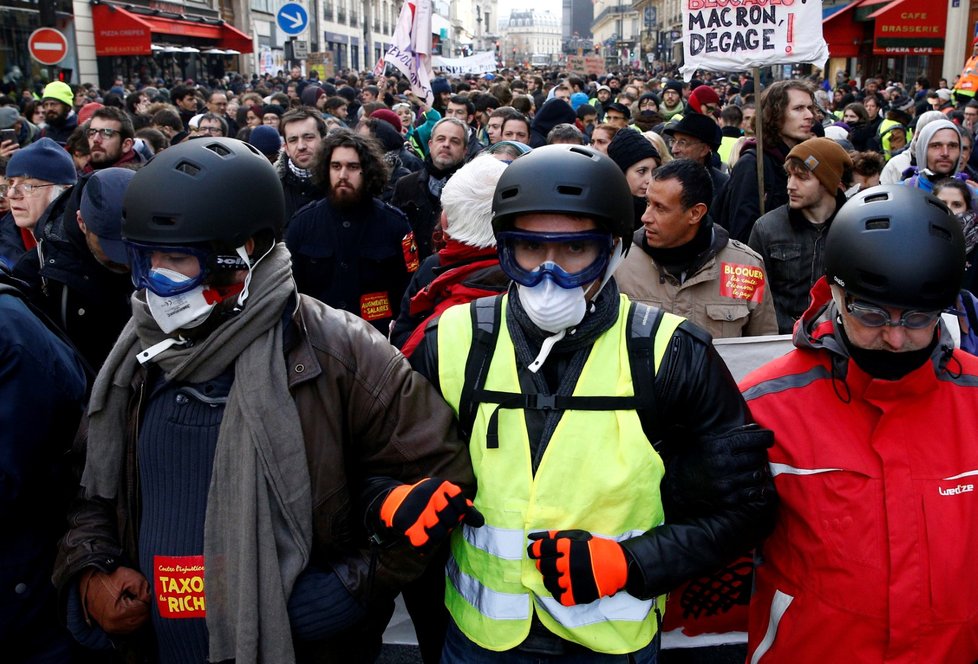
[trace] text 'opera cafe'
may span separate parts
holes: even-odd
[[[97,59],[100,86],[109,87],[115,76],[161,78],[205,80],[212,76],[223,76],[226,70],[241,71],[236,56],[253,51],[252,38],[218,17],[191,14],[181,5],[153,2],[151,6],[105,2],[101,0],[91,0],[95,52]]]

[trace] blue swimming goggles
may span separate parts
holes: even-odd
[[[203,246],[143,244],[131,241],[125,241],[130,258],[133,283],[137,289],[145,288],[162,297],[174,296],[192,290],[201,284],[216,269],[247,269],[247,265],[238,255],[220,255]],[[158,267],[184,275],[191,275],[178,280],[170,277]],[[157,258],[155,267],[153,256]]]
[[[529,287],[537,286],[546,276],[563,288],[573,288],[587,285],[602,277],[607,267],[615,240],[610,234],[597,231],[569,233],[543,233],[513,230],[497,233],[497,245],[501,267],[506,275],[519,284]],[[525,264],[533,264],[537,266],[529,271],[520,264],[520,260]],[[585,266],[575,271],[568,271],[564,266]]]

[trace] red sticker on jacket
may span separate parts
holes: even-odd
[[[720,285],[720,295],[736,299],[757,302],[762,301],[765,285],[765,274],[762,267],[749,265],[723,262],[721,266]]]
[[[204,588],[204,556],[154,556],[154,590],[160,616],[169,619],[202,618],[206,617]]]
[[[402,248],[405,265],[408,272],[411,273],[416,272],[419,268],[419,259],[417,246],[415,242],[413,232],[410,232],[402,238]]]
[[[387,292],[375,292],[362,295],[360,301],[360,317],[367,321],[371,321],[393,317]]]

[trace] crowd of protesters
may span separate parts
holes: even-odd
[[[33,89],[8,89],[0,99],[0,286],[10,281],[55,335],[58,364],[46,369],[65,392],[48,408],[46,437],[71,450],[71,405],[84,402],[100,374],[94,399],[128,398],[128,384],[117,383],[119,334],[134,347],[133,306],[158,337],[141,364],[179,343],[167,334],[194,329],[201,340],[239,312],[249,294],[251,269],[268,256],[300,293],[366,322],[354,354],[383,336],[413,362],[425,367],[438,317],[453,305],[511,291],[513,265],[501,265],[500,257],[529,247],[521,227],[500,233],[493,224],[495,186],[510,164],[549,145],[587,146],[604,155],[595,161],[625,179],[613,207],[631,219],[614,249],[601,247],[613,292],[686,318],[716,338],[789,334],[804,320],[813,290],[827,274],[823,255],[829,228],[848,200],[878,185],[899,183],[931,193],[946,204],[964,233],[966,261],[958,301],[960,347],[978,351],[975,248],[978,244],[978,100],[944,81],[863,79],[756,81],[746,75],[705,73],[691,81],[639,72],[586,75],[520,69],[432,79],[432,103],[417,97],[404,77],[349,73],[324,79],[295,67],[276,76],[231,76],[206,83],[116,80],[108,90],[56,81]],[[66,486],[60,493],[32,489],[26,499],[40,505],[30,523],[19,521],[15,551],[0,550],[3,580],[31,578],[30,607],[18,610],[24,631],[17,657],[48,648],[49,661],[70,661],[68,653],[112,650],[114,636],[131,634],[150,622],[169,661],[207,656],[203,622],[172,625],[164,619],[141,572],[160,564],[150,558],[87,564],[85,546],[71,536],[90,524],[76,521],[61,546],[74,458],[67,454],[52,476]],[[269,628],[331,637],[366,619],[373,639],[386,619],[358,612],[373,600],[370,587],[358,586],[352,600],[335,577],[310,567],[297,578],[288,605],[288,623]],[[223,240],[218,265],[249,276],[241,283],[216,279],[200,301],[180,298],[187,275],[149,264],[161,252],[206,263],[217,239]],[[404,591],[427,661],[436,661],[445,632],[442,598]],[[152,403],[227,402],[235,375],[224,370],[193,384],[217,394],[178,390],[158,376]],[[183,232],[181,214],[248,219],[272,207],[253,237],[237,237],[232,218],[221,238]],[[448,423],[447,411],[427,423],[412,401],[376,367],[376,393],[391,396],[415,433]],[[166,519],[176,509],[145,486],[139,496],[153,498],[155,532],[139,538],[184,537]],[[126,193],[137,173],[171,159],[165,191],[141,184],[142,204]],[[209,476],[201,473],[189,507],[202,535]],[[154,272],[167,272],[169,295],[135,305]],[[255,183],[272,171],[282,193],[282,219]],[[171,404],[149,413],[160,437],[178,408]],[[675,598],[693,593],[690,573],[669,578]],[[236,171],[229,162],[260,154],[261,169]],[[150,238],[142,248],[131,220],[145,217]],[[163,251],[166,226],[180,237],[172,252]],[[686,617],[673,610],[664,617],[666,629],[680,626]],[[723,554],[745,555],[757,532]],[[524,324],[550,331],[527,305]],[[200,419],[215,430],[223,416],[204,411]],[[462,452],[453,446],[442,461],[451,468]],[[199,161],[183,146],[211,146]],[[400,452],[378,438],[379,457]],[[562,166],[550,148],[537,162]],[[470,488],[472,477],[460,471],[456,490]],[[307,365],[289,355],[297,374]],[[409,472],[399,481],[424,483]],[[119,468],[104,470],[115,483]],[[414,380],[404,365],[404,386]]]

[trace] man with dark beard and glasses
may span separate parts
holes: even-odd
[[[400,301],[412,274],[418,268],[418,254],[410,224],[404,214],[377,198],[387,180],[387,168],[378,145],[373,139],[342,131],[327,136],[322,142],[312,174],[327,193],[325,198],[298,211],[289,224],[286,241],[292,255],[294,276],[300,292],[316,298],[336,308],[354,313],[372,324],[386,336],[391,322],[398,317]]]

